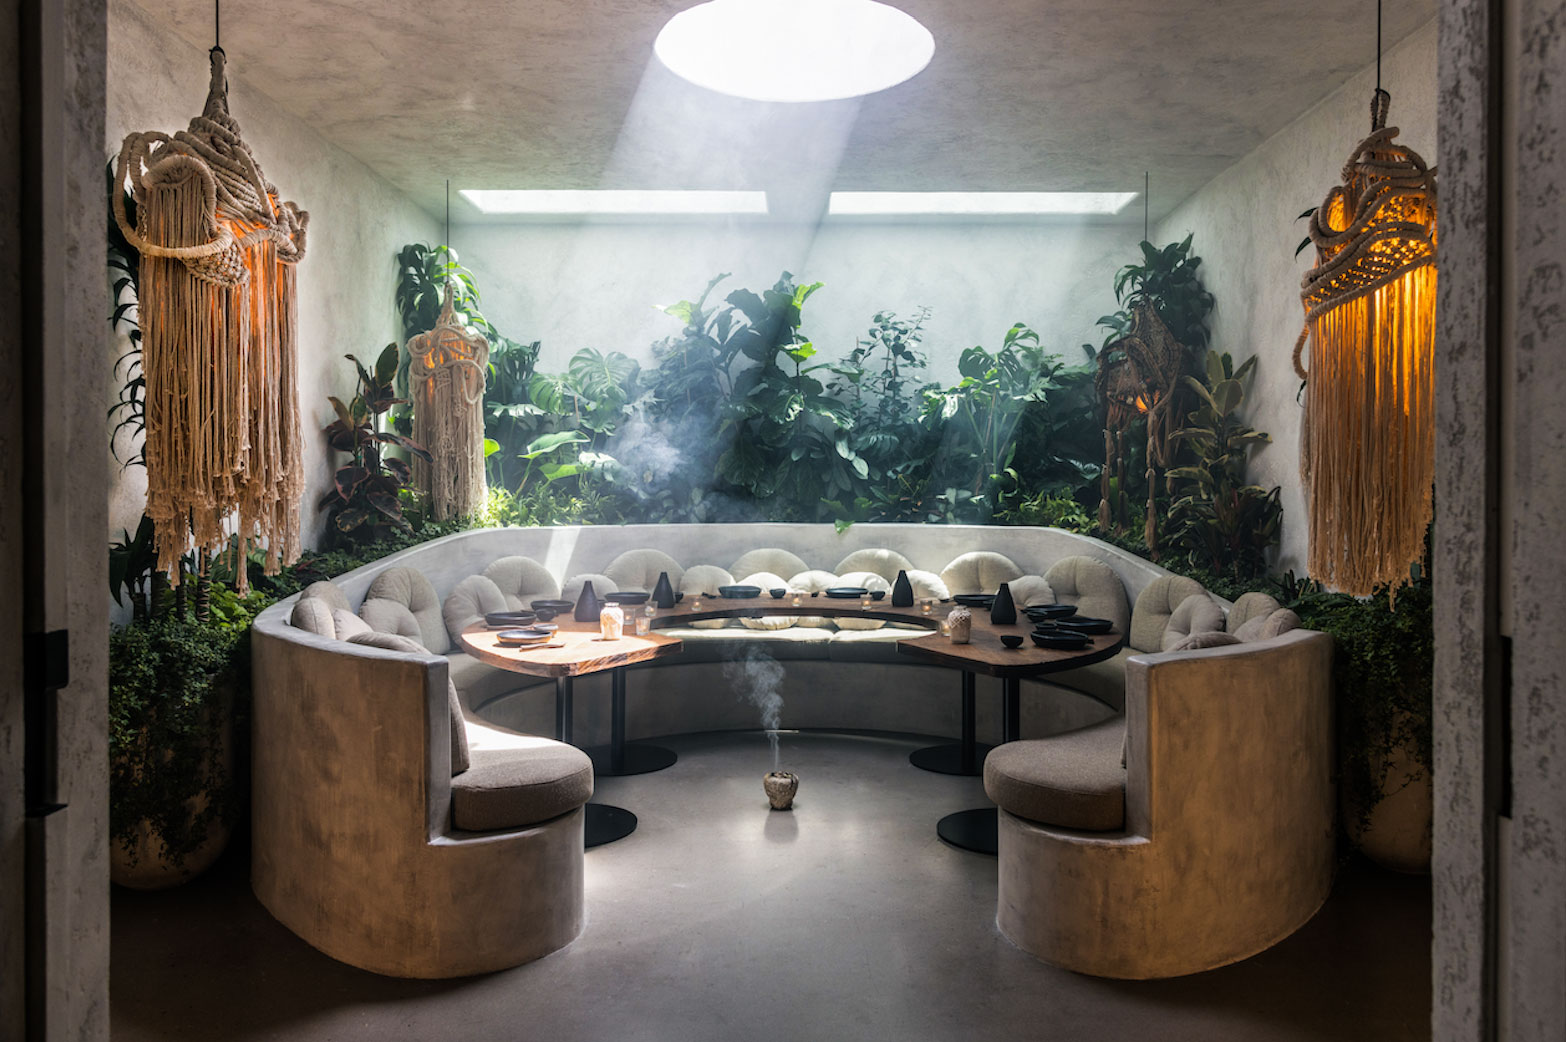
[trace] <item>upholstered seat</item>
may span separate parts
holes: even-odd
[[[1039,676],[1038,680],[1044,683],[1068,688],[1090,696],[1118,711],[1123,711],[1125,698],[1125,662],[1138,651],[1124,646],[1112,658],[1073,669]]]
[[[549,820],[569,812],[587,802],[593,791],[592,763],[585,753],[568,745],[548,739],[516,736],[525,743],[517,747],[498,749],[474,748],[470,767],[451,781],[453,827],[471,832],[521,828]]]
[[[1047,738],[1010,742],[993,749],[984,760],[984,783],[987,796],[1003,810],[1023,819],[1062,828],[1104,832],[1121,830],[1125,822],[1125,768],[1121,760],[1126,726],[1122,716],[1098,724]]]
[[[533,676],[490,665],[463,652],[452,652],[446,656],[448,663],[448,676],[457,689],[461,703],[468,712],[478,712],[491,702],[524,689],[554,683],[550,678]]]

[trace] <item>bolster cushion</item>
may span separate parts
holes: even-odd
[[[1223,631],[1214,630],[1194,632],[1167,648],[1170,652],[1178,652],[1233,645],[1241,642],[1237,636]]]
[[[1279,608],[1265,616],[1253,617],[1237,629],[1234,634],[1240,642],[1249,642],[1270,639],[1299,627],[1302,623],[1297,614],[1286,608]]]
[[[769,615],[756,618],[741,618],[740,622],[746,628],[754,630],[774,631],[792,628],[797,625],[797,618],[789,615]],[[757,586],[763,590],[761,601],[768,604],[772,603],[769,591],[776,588],[787,588],[787,581],[777,574],[769,572],[759,572],[751,574],[740,580],[739,585]]]
[[[337,639],[347,641],[359,634],[372,631],[372,627],[362,619],[349,610],[333,608],[332,617],[336,633]]]
[[[391,600],[406,606],[417,621],[422,636],[420,641],[431,653],[442,654],[451,649],[452,644],[442,617],[440,600],[429,580],[422,573],[412,568],[400,566],[386,569],[373,580],[366,593],[366,599]]]
[[[1275,598],[1267,593],[1252,591],[1242,595],[1235,601],[1228,614],[1225,629],[1231,633],[1236,633],[1240,627],[1253,618],[1267,616],[1281,607]]]
[[[889,595],[880,603],[889,603],[891,583],[876,573],[864,571],[839,575],[833,586],[866,588],[869,592],[884,591]],[[884,620],[838,616],[831,619],[840,630],[875,630],[883,628],[885,624]],[[849,606],[858,603],[854,601],[838,601],[837,606]]]
[[[1125,769],[1121,760],[1126,731],[1124,717],[1116,717],[1096,725],[1047,738],[1006,743],[990,751],[984,762],[984,783],[987,796],[1002,809],[1018,817],[1047,825],[1087,831],[1115,831],[1125,828]]]
[[[1205,595],[1205,590],[1196,580],[1177,575],[1167,575],[1155,579],[1146,586],[1138,596],[1132,614],[1128,643],[1135,649],[1145,652],[1163,651],[1163,635],[1176,608],[1190,596]]]
[[[323,637],[332,638],[337,636],[331,606],[325,599],[300,597],[296,602],[291,612],[290,621],[292,626]]]
[[[1168,651],[1191,635],[1197,633],[1223,630],[1223,615],[1221,607],[1206,592],[1189,596],[1182,601],[1170,616],[1161,639],[1160,650]]]
[[[417,620],[406,606],[396,601],[383,599],[366,599],[360,606],[360,618],[375,632],[403,637],[418,643],[423,651],[429,654],[429,649],[423,642],[423,634]]]

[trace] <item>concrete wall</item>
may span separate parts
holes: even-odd
[[[354,370],[343,354],[373,359],[385,344],[400,337],[394,308],[395,252],[403,243],[434,238],[438,226],[425,212],[359,162],[245,82],[246,54],[229,52],[230,109],[270,181],[311,214],[307,254],[299,269],[299,375],[301,419],[309,477],[303,517],[305,545],[316,545],[324,524],[314,505],[329,485],[333,462],[320,432],[333,416],[325,395],[351,396],[355,387]],[[109,0],[108,125],[103,145],[105,158],[116,155],[126,134],[154,129],[170,132],[182,129],[202,110],[209,78],[207,53],[186,43],[130,0]],[[109,531],[116,538],[125,527],[134,532],[145,502],[145,470],[139,467],[123,470],[113,462]],[[103,373],[125,348],[122,338],[110,336],[104,346]],[[112,401],[124,379],[121,374],[105,377],[107,400]],[[107,295],[97,311],[108,313]]]
[[[1284,532],[1276,567],[1303,573],[1308,540],[1304,499],[1299,475],[1300,385],[1291,365],[1292,350],[1303,322],[1298,283],[1315,259],[1310,248],[1295,259],[1294,250],[1306,234],[1306,222],[1296,220],[1301,211],[1320,204],[1327,191],[1340,182],[1340,171],[1352,148],[1370,130],[1369,103],[1376,83],[1373,64],[1178,206],[1155,230],[1157,242],[1170,242],[1194,232],[1193,248],[1203,259],[1203,280],[1217,300],[1211,319],[1213,349],[1230,352],[1237,362],[1252,355],[1260,356],[1247,407],[1252,424],[1270,433],[1275,441],[1254,456],[1253,479],[1266,487],[1283,486]],[[1436,160],[1436,24],[1433,20],[1390,49],[1383,60],[1382,84],[1393,96],[1388,124],[1401,128],[1400,142],[1412,147],[1433,164]]]
[[[453,229],[452,244],[479,280],[486,317],[514,339],[542,341],[541,369],[562,371],[569,357],[582,347],[621,351],[648,364],[652,342],[679,332],[679,323],[650,306],[696,298],[712,276],[732,272],[713,299],[739,287],[761,292],[788,269],[800,280],[825,283],[806,306],[804,331],[828,360],[846,356],[880,309],[910,316],[921,304],[932,308],[925,341],[932,379],[955,381],[960,352],[978,343],[994,351],[1011,325],[1022,320],[1039,332],[1046,347],[1073,363],[1084,360],[1079,344],[1102,339],[1093,322],[1114,307],[1111,280],[1116,269],[1135,257],[1141,221],[1093,224],[1066,220],[1019,223],[913,222],[853,222],[831,218],[821,225],[757,222],[463,224]]]

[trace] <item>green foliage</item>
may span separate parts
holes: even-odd
[[[1040,526],[1061,528],[1071,532],[1088,533],[1095,523],[1078,500],[1069,495],[1042,491],[1031,497],[1022,499],[997,518],[1005,523],[1022,526]]]
[[[1251,447],[1271,442],[1270,436],[1242,423],[1238,414],[1244,402],[1244,380],[1254,370],[1255,355],[1236,369],[1229,355],[1208,351],[1204,379],[1183,378],[1198,404],[1172,436],[1186,446],[1192,462],[1167,471],[1173,499],[1169,509],[1170,541],[1186,554],[1191,563],[1244,580],[1265,573],[1267,553],[1281,538],[1282,516],[1279,487],[1266,490],[1245,480]]]
[[[1143,263],[1126,265],[1115,275],[1114,290],[1123,309],[1099,319],[1098,324],[1107,329],[1104,341],[1105,346],[1129,331],[1132,309],[1145,302],[1150,303],[1178,342],[1192,352],[1199,352],[1206,348],[1209,335],[1205,321],[1214,304],[1214,297],[1204,289],[1197,274],[1202,258],[1191,254],[1192,236],[1188,235],[1182,242],[1169,244],[1160,249],[1145,240],[1139,244],[1143,257]]]
[[[349,462],[335,471],[333,487],[318,505],[328,510],[328,530],[336,540],[350,544],[383,539],[388,529],[409,530],[409,524],[403,515],[403,492],[412,477],[407,461],[386,454],[384,446],[395,446],[429,461],[429,452],[399,433],[381,430],[381,417],[394,406],[407,401],[394,395],[393,386],[398,360],[398,345],[387,344],[371,371],[351,355],[344,356],[355,363],[360,391],[346,406],[337,396],[327,396],[338,416],[324,431],[330,448],[350,454]]]
[[[111,277],[111,328],[124,331],[130,346],[114,363],[114,373],[124,373],[124,381],[108,414],[110,421],[116,421],[110,432],[111,449],[118,455],[118,441],[121,431],[127,431],[131,445],[139,445],[145,431],[145,379],[141,364],[143,336],[136,311],[139,298],[139,252],[122,233],[113,211],[113,199],[116,192],[122,193],[127,221],[135,225],[137,209],[134,197],[124,186],[115,182],[113,161],[107,169],[109,203],[107,226],[108,231],[107,262]],[[121,462],[124,467],[146,463],[139,446]]]

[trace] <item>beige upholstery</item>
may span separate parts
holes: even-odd
[[[891,583],[876,573],[865,571],[859,571],[838,576],[832,586],[861,587],[873,592],[880,590],[890,594]],[[881,620],[850,617],[835,617],[831,620],[839,630],[876,630],[885,627],[885,622]],[[856,602],[846,601],[839,604],[852,604]]]
[[[1187,597],[1206,594],[1204,588],[1195,580],[1180,575],[1167,575],[1155,579],[1144,588],[1137,598],[1132,614],[1128,644],[1139,651],[1154,652],[1163,651],[1163,635],[1175,610]]]
[[[1111,619],[1116,631],[1125,634],[1129,629],[1130,615],[1125,585],[1110,566],[1094,558],[1083,556],[1073,556],[1060,559],[1044,574],[1059,603],[1076,605],[1081,616]]]
[[[1021,576],[1023,572],[1011,559],[1001,554],[988,551],[975,551],[960,555],[946,566],[939,575],[953,595],[964,594],[995,593],[1002,582],[1008,582]]]
[[[839,585],[837,575],[828,571],[815,569],[794,573],[786,584],[789,589],[807,594],[818,594],[827,589]],[[832,620],[822,616],[802,616],[797,618],[797,626],[820,629],[835,629]],[[821,597],[812,597],[811,601],[819,601]]]
[[[375,632],[400,636],[413,640],[423,646],[423,633],[417,619],[405,605],[396,601],[383,599],[366,599],[360,607],[360,618]]]
[[[780,575],[793,575],[807,570],[810,566],[802,559],[792,552],[778,548],[763,548],[746,552],[727,569],[734,575],[744,575],[765,571]]]
[[[696,595],[707,594],[716,595],[721,586],[735,585],[734,577],[728,570],[712,565],[697,565],[685,570],[676,588],[688,598]],[[689,626],[702,630],[719,629],[727,627],[730,621],[726,619],[692,621]]]
[[[331,606],[325,598],[305,598],[301,596],[292,609],[290,617],[290,624],[313,634],[329,638],[337,637]]]
[[[351,610],[347,597],[336,584],[328,580],[322,580],[309,584],[300,594],[300,600],[317,599],[325,601],[331,609]]]
[[[366,593],[366,600],[377,599],[394,601],[407,607],[417,621],[421,636],[420,642],[431,652],[441,655],[452,648],[452,642],[442,617],[441,602],[429,580],[420,572],[412,568],[398,566],[386,569],[373,580]]]
[[[1242,642],[1237,636],[1223,631],[1198,631],[1190,634],[1167,649],[1169,651],[1186,651],[1231,645]]]
[[[1126,661],[1137,652],[1129,647],[1122,647],[1113,658],[1062,672],[1048,674],[1040,677],[1043,682],[1069,688],[1088,695],[1119,711],[1124,708],[1125,688],[1124,674]]]
[[[1300,627],[1301,621],[1297,614],[1286,608],[1279,608],[1264,616],[1254,617],[1238,628],[1234,634],[1239,641],[1246,642],[1267,640]]]
[[[1006,743],[993,749],[985,758],[983,770],[985,792],[1001,809],[1024,819],[1065,828],[1089,831],[1107,831],[1123,829],[1125,818],[1125,769],[1121,760],[1126,726],[1123,718],[1116,717],[1102,723],[1047,738]]]
[[[1171,615],[1162,635],[1160,650],[1170,650],[1194,633],[1223,631],[1223,613],[1221,607],[1206,592],[1185,597]]]
[[[775,588],[787,588],[787,581],[777,574],[769,572],[756,572],[742,578],[737,585],[757,586],[762,590],[761,599],[771,602],[769,591]],[[744,627],[752,630],[773,631],[788,629],[797,625],[797,620],[794,616],[779,615],[756,618],[743,618],[739,620]]]
[[[447,694],[450,740],[450,753],[451,773],[455,776],[467,770],[470,765],[470,758],[463,713],[455,686],[448,677]],[[372,631],[358,634],[349,639],[351,643],[379,648],[383,650],[417,654],[428,654],[427,650],[417,642],[409,638],[389,633]]]
[[[1268,594],[1252,591],[1241,595],[1232,605],[1227,616],[1225,628],[1229,633],[1236,633],[1242,625],[1254,617],[1264,617],[1279,609],[1280,605],[1275,598]]]
[[[1017,607],[1022,607],[1052,604],[1056,603],[1055,595],[1047,580],[1043,576],[1025,575],[1009,582],[1008,587]]]
[[[912,570],[914,565],[904,555],[894,550],[882,548],[866,548],[852,552],[837,564],[835,571],[839,574],[862,572],[872,572],[891,582],[895,582],[898,572]]]
[[[658,549],[639,549],[620,553],[604,570],[604,574],[617,584],[618,590],[652,592],[661,573],[667,572],[672,589],[678,590],[684,569],[672,556]]]
[[[460,650],[460,635],[467,627],[483,622],[486,614],[508,610],[508,604],[503,594],[493,581],[482,575],[474,575],[460,581],[446,597],[442,607],[443,620],[453,647]]]
[[[542,564],[523,556],[508,556],[497,559],[486,568],[483,575],[494,583],[505,598],[507,610],[530,610],[532,600],[548,600],[561,599],[560,583]]]
[[[1330,636],[1298,629],[1269,641],[1176,653],[1136,655],[1126,664],[1125,826],[1112,833],[1094,833],[1028,820],[1004,808],[999,812],[997,926],[1014,944],[1047,962],[1081,973],[1114,978],[1153,979],[1194,973],[1244,959],[1282,940],[1312,918],[1330,891],[1336,856]],[[1118,742],[1106,740],[1098,768],[1107,773],[1119,754]]]
[[[456,828],[475,832],[525,827],[560,816],[586,803],[593,791],[592,763],[586,754],[566,744],[547,739],[522,736],[531,743],[528,748],[501,750],[475,749],[471,768],[453,780],[451,787],[453,824]]]
[[[457,689],[459,699],[467,711],[480,712],[488,703],[527,687],[553,683],[550,679],[532,676],[489,665],[461,651],[448,654],[448,676]],[[470,745],[474,738],[470,733]]]
[[[348,609],[334,608],[331,612],[337,639],[342,640],[350,640],[358,634],[371,631],[372,627],[357,615]]]
[[[561,599],[575,602],[579,600],[586,583],[591,581],[596,596],[601,600],[606,594],[618,592],[620,587],[608,576],[597,573],[583,573],[572,577],[562,585]]]

